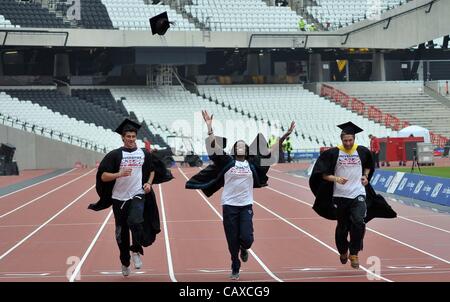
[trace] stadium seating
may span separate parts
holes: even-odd
[[[216,121],[225,123],[228,120],[246,120],[249,118],[244,118],[236,113],[215,104],[184,90],[178,86],[174,86],[167,89],[163,88],[158,89],[145,87],[139,88],[116,88],[110,89],[112,94],[116,100],[121,99],[127,110],[135,112],[138,118],[148,120],[150,130],[160,135],[169,143],[168,137],[173,136],[187,136],[192,137],[194,151],[198,153],[205,153],[204,146],[205,131],[200,111],[204,109],[214,112]],[[257,132],[255,128],[253,133],[248,134],[248,137],[256,136]],[[234,133],[229,136],[231,141],[238,135]],[[228,133],[223,133],[218,129],[218,135],[228,135]]]
[[[51,110],[44,106],[28,101],[22,101],[17,98],[14,98],[2,91],[0,94],[0,113],[4,116],[10,116],[28,124],[27,130],[31,132],[33,126],[41,128],[45,128],[49,130],[41,133],[38,131],[35,133],[44,135],[54,139],[58,139],[62,141],[83,147],[89,147],[81,141],[90,142],[90,145],[97,145],[102,152],[104,147],[108,151],[118,147],[122,144],[121,138],[115,133],[109,129],[97,126],[92,123],[87,123]],[[57,133],[62,133],[69,136],[59,137]],[[137,143],[143,145],[142,140]]]
[[[320,22],[325,28],[329,22],[330,29],[336,29],[340,27],[343,27],[362,20],[366,18],[376,18],[382,12],[404,3],[408,1],[404,0],[345,0],[341,1],[329,0],[316,0],[317,5],[307,7],[307,12]]]
[[[31,2],[18,2],[14,0],[0,0],[0,15],[1,15],[13,25],[18,27],[33,28],[59,28],[70,27],[70,24],[64,23],[63,19],[43,8],[38,4]],[[2,23],[2,20],[0,16],[0,27]]]
[[[185,5],[185,9],[207,26],[210,26],[213,31],[299,31],[298,21],[302,18],[294,12],[290,7],[283,7],[269,6],[264,2],[260,0],[193,0],[193,5]]]
[[[10,20],[4,19],[6,18],[2,15],[0,15],[0,28],[15,28],[15,26],[11,24]],[[16,27],[21,27],[19,26],[18,26]]]
[[[67,96],[55,90],[45,89],[13,89],[4,91],[5,93],[22,101],[29,101],[49,109],[80,121],[95,125],[113,131],[125,118],[129,117],[133,118],[132,114],[128,114],[125,108],[121,104],[116,102],[108,90],[74,90],[74,97]],[[168,145],[159,137],[153,135],[144,123],[141,131],[137,134],[139,139],[146,137],[151,141],[160,146],[165,147]]]
[[[90,29],[112,29],[114,28],[105,6],[100,0],[80,0],[80,10],[81,8],[80,16],[80,20],[77,21],[77,23],[80,27]],[[65,15],[69,9],[70,5],[68,5],[66,0],[58,0],[57,6],[57,10]]]
[[[226,136],[231,142],[241,138],[248,142],[252,140],[259,131],[267,137],[273,132],[279,135],[281,131],[285,131],[293,119],[298,123],[297,135],[292,136],[294,148],[306,151],[318,151],[321,146],[329,146],[339,143],[339,130],[335,125],[351,120],[365,129],[364,134],[358,136],[359,143],[367,145],[368,141],[367,135],[371,133],[378,136],[392,135],[392,131],[340,107],[303,89],[301,85],[253,85],[227,86],[210,85],[199,86],[199,90],[205,97],[197,96],[179,87],[174,87],[167,89],[135,88],[115,88],[110,90],[116,100],[121,98],[128,111],[135,111],[139,119],[144,119],[152,122],[149,126],[151,130],[165,138],[169,136],[192,136],[195,153],[205,153],[203,144],[206,131],[200,114],[200,110],[207,110],[214,114],[214,119],[217,125],[216,134],[220,136]],[[272,127],[267,126],[269,121]]]
[[[224,86],[209,85],[199,87],[199,90],[207,96],[218,100],[228,106],[235,107],[256,118],[277,122],[281,125],[288,126],[291,120],[297,121],[298,127],[297,131],[300,135],[293,138],[294,148],[318,150],[319,147],[335,145],[340,143],[339,135],[340,131],[335,125],[351,120],[365,130],[364,134],[358,135],[358,143],[365,145],[369,145],[368,133],[378,136],[392,135],[392,131],[386,128],[341,107],[304,89],[301,85],[258,85]],[[304,136],[306,138],[311,137],[312,141],[299,139]]]
[[[157,5],[145,4],[143,0],[100,0],[105,6],[114,27],[123,30],[150,30],[149,18],[157,15],[165,11],[168,13],[169,20],[175,22],[175,25],[171,25],[171,31],[191,31],[200,30],[191,23],[186,19],[185,19],[168,5]]]
[[[402,120],[410,121],[410,124],[421,126],[439,134],[450,137],[450,108],[431,97],[424,92],[423,82],[389,82],[338,84],[330,84],[334,87],[346,93],[380,109],[382,111],[393,115]]]

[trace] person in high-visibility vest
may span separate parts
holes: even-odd
[[[316,28],[314,24],[310,24],[309,27],[309,31],[316,31]]]
[[[268,147],[270,148],[276,143],[277,139],[275,135],[271,135],[268,142]]]
[[[287,160],[289,164],[292,160],[291,155],[292,149],[293,151],[292,143],[290,139],[290,137],[288,137],[283,143],[283,151],[286,152],[287,152]]]
[[[304,19],[300,19],[298,23],[299,28],[301,31],[305,31],[305,29],[306,23]]]

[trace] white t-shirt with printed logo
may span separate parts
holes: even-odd
[[[227,171],[224,176],[224,189],[222,194],[221,203],[222,205],[243,206],[253,204],[253,176],[248,161],[236,161],[234,166]]]
[[[128,152],[122,149],[122,160],[120,165],[120,169],[128,167],[132,167],[132,172],[130,176],[117,178],[115,183],[112,194],[112,198],[118,200],[125,201],[131,199],[136,195],[145,193],[142,186],[142,168],[145,159],[145,155],[142,149],[138,148],[134,152]]]
[[[335,176],[342,177],[348,179],[347,183],[343,185],[339,184],[336,181],[334,184],[334,188],[333,197],[342,197],[346,198],[353,199],[361,195],[366,195],[365,187],[361,184],[362,170],[362,165],[361,160],[356,150],[350,155],[346,153],[339,149],[339,154],[337,162],[335,169]]]

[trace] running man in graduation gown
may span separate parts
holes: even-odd
[[[349,259],[351,266],[355,269],[359,268],[358,252],[363,249],[363,240],[365,232],[365,224],[372,219],[377,217],[384,218],[395,218],[396,214],[381,195],[377,194],[371,186],[370,181],[374,171],[374,162],[370,150],[355,143],[355,135],[363,130],[351,122],[348,122],[337,126],[342,129],[341,136],[342,145],[329,149],[322,153],[316,162],[309,180],[310,189],[316,197],[313,208],[321,217],[332,220],[337,220],[335,235],[336,246],[340,254],[340,262],[345,265]],[[350,234],[350,241],[347,240]]]
[[[120,253],[120,259],[122,266],[122,274],[126,276],[130,275],[130,251],[136,269],[140,269],[143,265],[140,256],[144,254],[143,247],[151,246],[160,230],[160,220],[154,192],[151,186],[168,181],[173,178],[170,172],[156,156],[143,149],[137,148],[136,141],[137,130],[142,126],[133,121],[126,119],[115,131],[122,136],[123,146],[108,153],[100,163],[96,177],[96,190],[101,199],[96,203],[90,204],[88,208],[95,211],[103,210],[112,206],[115,219],[115,234]],[[130,230],[132,235],[132,243],[130,246]]]
[[[291,134],[295,127],[294,121],[285,135],[281,137],[278,143],[274,144],[271,150],[267,150],[267,141],[260,133],[249,147],[244,141],[240,140],[233,145],[231,155],[225,154],[226,139],[215,137],[212,127],[213,115],[209,116],[208,112],[202,111],[203,116],[208,128],[208,136],[206,143],[208,154],[213,163],[191,178],[186,184],[186,189],[201,189],[208,198],[223,187],[221,201],[223,213],[223,224],[232,262],[230,279],[238,281],[241,264],[239,257],[239,251],[242,262],[246,262],[248,258],[248,250],[254,241],[252,220],[253,216],[252,206],[253,202],[253,188],[260,188],[266,186],[268,180],[267,173],[271,163],[277,163],[278,146]],[[271,157],[271,153],[276,156]]]

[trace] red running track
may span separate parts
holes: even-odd
[[[95,170],[79,169],[0,199],[0,282],[11,281],[59,281],[63,282],[114,281],[126,282],[133,281],[228,281],[231,262],[227,247],[221,219],[220,192],[211,198],[205,198],[201,192],[184,189],[186,178],[198,172],[197,168],[176,168],[172,171],[176,179],[168,183],[154,187],[159,206],[162,231],[153,245],[145,250],[142,270],[132,270],[132,274],[126,278],[121,275],[118,251],[114,237],[114,220],[110,210],[95,212],[86,209],[87,205],[98,198],[94,187]],[[368,224],[364,249],[360,254],[361,269],[355,270],[348,265],[340,264],[334,243],[335,222],[322,219],[311,209],[313,197],[307,186],[307,180],[282,172],[300,168],[299,164],[275,166],[270,172],[269,187],[255,190],[254,218],[255,240],[247,263],[243,263],[240,281],[276,282],[281,281],[305,282],[314,281],[383,281],[450,281],[450,216],[404,205],[394,201],[390,202],[400,216],[396,219],[376,219]]]
[[[13,175],[5,177],[4,176],[0,177],[0,188],[1,188],[14,184],[27,180],[40,176],[44,175],[53,171],[54,170],[26,170],[20,172],[20,175]]]

